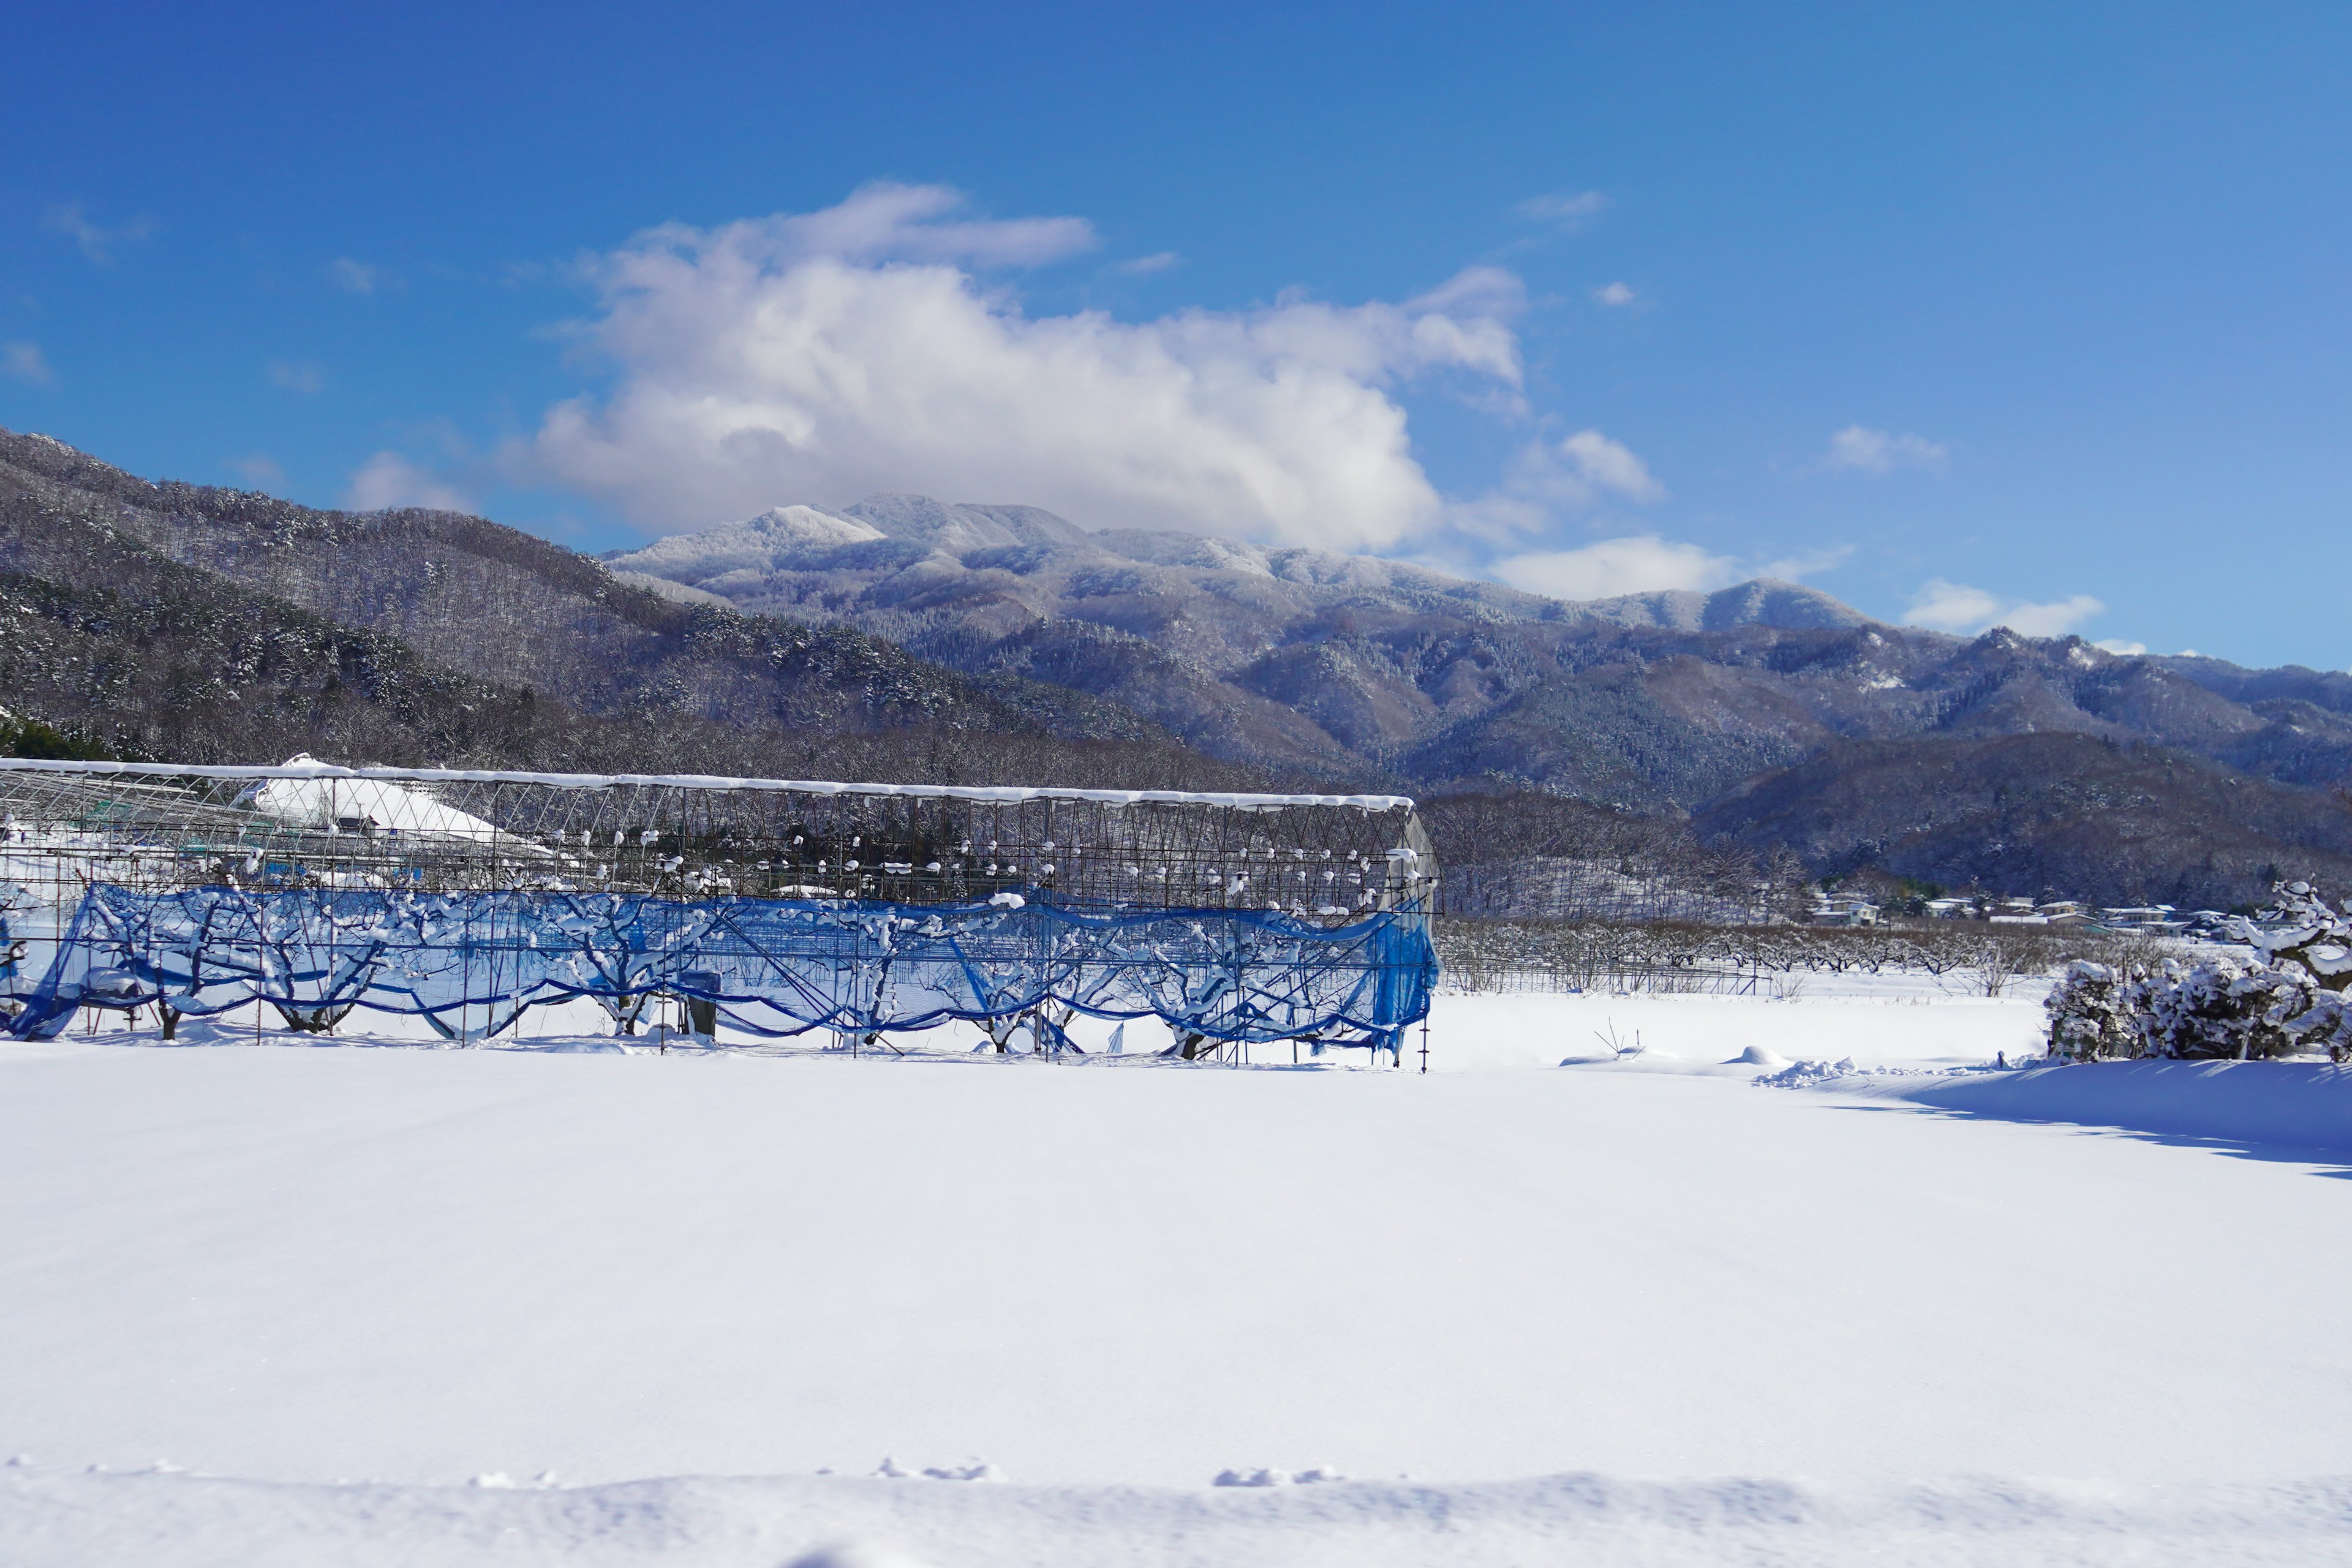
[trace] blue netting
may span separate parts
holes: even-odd
[[[1425,1016],[1437,968],[1424,922],[1416,912],[1381,912],[1334,930],[1276,912],[1103,910],[1007,899],[982,905],[920,906],[857,901],[684,900],[642,895],[516,891],[436,894],[365,889],[204,888],[153,893],[102,883],[89,887],[37,984],[10,983],[17,1009],[7,1027],[20,1038],[55,1036],[80,1005],[125,1008],[159,1001],[198,1016],[260,1001],[312,1016],[355,1006],[422,1016],[449,1033],[447,1016],[467,1008],[500,1028],[530,1005],[586,995],[625,1016],[656,994],[713,1004],[723,1021],[757,1035],[920,1030],[953,1019],[999,1019],[1028,1015],[1048,1003],[1108,1019],[1153,1016],[1212,1041],[1298,1039],[1394,1050],[1403,1026]]]

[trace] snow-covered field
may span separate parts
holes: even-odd
[[[0,1563],[2321,1563],[2351,1558],[2352,1400],[2352,1353],[2331,1323],[2352,1285],[2352,1076],[2323,1066],[2114,1064],[2012,1073],[1944,1073],[2035,1047],[2037,1003],[1895,992],[1776,1001],[1708,996],[1442,997],[1426,1075],[1330,1066],[1187,1068],[1130,1055],[1055,1062],[948,1055],[938,1035],[909,1058],[612,1049],[560,1034],[474,1051],[304,1043],[227,1028],[181,1049],[123,1035],[0,1047]],[[1912,1070],[1787,1091],[1752,1084],[1786,1058]]]

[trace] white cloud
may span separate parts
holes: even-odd
[[[1848,545],[1759,564],[1686,542],[1668,541],[1654,533],[1606,539],[1578,549],[1519,553],[1496,562],[1492,571],[1500,580],[1523,590],[1567,599],[1588,599],[1670,589],[1709,592],[1759,577],[1791,582],[1838,564],[1852,552]]]
[[[1612,491],[1639,501],[1664,500],[1666,492],[1650,473],[1644,462],[1626,447],[1607,437],[1596,429],[1587,429],[1568,437],[1559,446],[1559,452],[1574,468],[1577,479],[1592,489]]]
[[[1924,585],[1905,615],[1906,624],[1973,636],[2000,625],[2025,637],[2062,637],[2105,612],[2105,605],[2094,596],[2080,594],[2060,601],[2039,604],[2000,596],[1978,588],[1936,578]]]
[[[1737,562],[1694,544],[1667,541],[1653,533],[1605,540],[1574,550],[1522,553],[1496,562],[1493,571],[1503,582],[1529,592],[1574,601],[1664,589],[1714,590],[1739,580]]]
[[[1521,217],[1571,227],[1580,226],[1597,216],[1608,205],[1608,198],[1598,191],[1541,195],[1517,203],[1513,210]]]
[[[2098,639],[2092,645],[2111,654],[2125,657],[2145,656],[2148,651],[2145,643],[2118,639]]]
[[[1520,447],[1496,488],[1474,500],[1451,503],[1446,519],[1458,532],[1491,541],[1510,539],[1538,531],[1555,521],[1561,511],[1588,508],[1612,496],[1641,503],[1664,500],[1667,493],[1638,455],[1597,429],[1585,429],[1557,442],[1536,441]]]
[[[452,486],[446,477],[423,468],[401,453],[384,449],[373,455],[354,474],[345,494],[344,506],[352,511],[367,511],[409,507],[470,513],[478,510],[474,500]]]
[[[1637,297],[1635,291],[1622,281],[1615,281],[1592,290],[1592,297],[1598,301],[1610,307],[1624,307],[1633,304]]]
[[[32,385],[48,385],[54,382],[54,372],[38,344],[27,342],[0,342],[0,374]]]
[[[89,220],[81,204],[75,202],[52,207],[43,219],[43,227],[73,239],[89,260],[102,267],[112,264],[112,247],[120,243],[144,240],[155,231],[152,220],[143,216],[134,216],[119,227],[108,229]]]
[[[962,195],[946,186],[877,183],[862,187],[836,206],[808,214],[780,214],[706,231],[673,223],[639,235],[632,246],[608,260],[620,265],[657,253],[712,258],[722,250],[736,264],[747,263],[771,269],[821,258],[853,263],[903,261],[1016,267],[1042,265],[1093,248],[1098,241],[1087,221],[1074,216],[1005,220],[949,218],[966,205]]]
[[[1409,378],[1445,371],[1516,392],[1521,370],[1511,319],[1525,304],[1518,279],[1495,268],[1474,268],[1419,300],[1339,307],[1288,295],[1247,312],[1193,310],[1132,324],[1097,311],[1031,318],[1007,290],[984,287],[965,266],[1045,262],[1092,245],[1092,229],[1078,218],[953,221],[961,198],[939,187],[870,186],[833,209],[698,229],[671,225],[642,235],[593,268],[603,310],[578,331],[619,371],[608,396],[575,398],[551,408],[532,441],[508,453],[509,466],[608,498],[635,521],[658,529],[689,528],[796,500],[843,502],[881,489],[1046,506],[1092,526],[1174,527],[1357,549],[1387,547],[1441,521],[1444,507],[1409,448],[1405,414],[1390,392]]]
[[[1160,272],[1178,266],[1182,259],[1177,252],[1167,251],[1133,258],[1118,264],[1116,270],[1131,275],[1146,275]]]
[[[305,395],[314,395],[323,390],[325,383],[323,369],[312,362],[296,363],[272,360],[265,363],[264,372],[272,384],[283,389]]]
[[[267,455],[256,453],[243,458],[229,460],[226,466],[254,486],[264,488],[284,485],[287,476],[281,465]]]
[[[1806,552],[1766,563],[1751,571],[1743,571],[1743,577],[1758,577],[1792,583],[1831,569],[1842,563],[1853,553],[1853,545],[1843,544]]]
[[[378,287],[380,273],[375,267],[350,258],[339,258],[329,268],[331,276],[337,285],[350,292],[363,295],[372,294]]]
[[[1948,456],[1948,447],[1915,435],[1900,434],[1853,425],[1832,434],[1821,467],[1825,469],[1885,473],[1905,468],[1936,469],[1943,467]]]

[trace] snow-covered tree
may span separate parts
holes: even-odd
[[[2091,1060],[2139,1055],[2140,1036],[2127,994],[2135,982],[2110,965],[2078,960],[2071,964],[2043,1003],[2049,1018],[2049,1053],[2053,1057],[2075,1060]]]
[[[2168,959],[2158,973],[2132,984],[2125,993],[2141,1038],[2140,1055],[2190,1059],[2258,1059],[2296,1054],[2318,991],[2301,970],[2223,956],[2189,965]]]
[[[2076,962],[2046,1000],[2051,1055],[2068,1060],[2146,1057],[2199,1059],[2261,1059],[2324,1049],[2338,1061],[2352,1054],[2352,1010],[2345,992],[2352,984],[2352,920],[2330,906],[2305,881],[2277,883],[2275,905],[2254,920],[2235,921],[2229,933],[2253,949],[2253,958],[2222,955],[2189,964],[2169,957],[2146,972]]]

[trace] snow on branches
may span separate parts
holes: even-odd
[[[2299,880],[2273,885],[2276,904],[2252,921],[2238,919],[2230,922],[2229,936],[2253,948],[2272,965],[2284,961],[2303,969],[2318,987],[2340,994],[2352,982],[2352,921],[2330,907],[2307,882]]]
[[[2046,1001],[2051,1056],[2074,1061],[2129,1057],[2248,1060],[2323,1051],[2339,1062],[2352,1055],[2352,1014],[2345,992],[2352,981],[2352,924],[2304,881],[2275,885],[2276,904],[2252,920],[2234,921],[2228,933],[2253,950],[2251,957],[2222,954],[2189,964],[2170,957],[2146,970],[2074,963]]]

